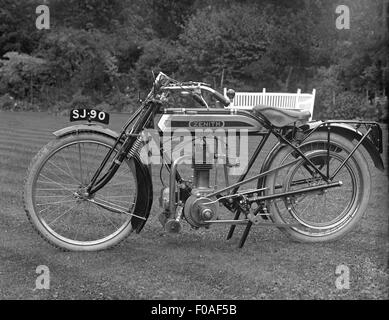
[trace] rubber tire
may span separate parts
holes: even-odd
[[[91,140],[113,146],[116,141],[112,138],[105,135],[94,133],[81,133],[77,134],[72,134],[55,139],[43,147],[31,161],[25,181],[23,199],[24,197],[24,208],[28,218],[34,228],[42,238],[52,245],[65,251],[97,251],[107,249],[117,245],[126,238],[128,237],[133,230],[131,223],[133,219],[129,219],[124,229],[114,237],[104,242],[87,246],[76,245],[65,242],[59,239],[52,234],[43,226],[35,212],[32,200],[33,185],[35,176],[39,171],[46,160],[48,158],[57,150],[66,144],[80,140]],[[136,207],[138,206],[138,202],[143,198],[137,193]]]
[[[359,206],[355,213],[343,227],[334,233],[317,237],[312,237],[299,233],[291,228],[279,227],[287,236],[296,241],[301,242],[324,242],[338,240],[353,230],[364,215],[366,211],[370,197],[371,189],[371,182],[370,173],[367,161],[361,152],[357,149],[353,155],[348,161],[352,161],[352,167],[356,170],[362,185],[359,196]],[[344,148],[349,154],[355,145],[348,139],[338,134],[331,133],[331,141]],[[281,149],[270,164],[270,168],[274,168],[278,166],[281,161],[293,150],[290,146]],[[327,132],[318,132],[313,134],[301,145],[306,145],[313,142],[327,142]],[[271,214],[271,219],[276,223],[285,223],[275,206],[272,200],[269,205]],[[276,174],[271,174],[266,179],[266,186],[269,190],[267,194],[274,194],[274,186]]]

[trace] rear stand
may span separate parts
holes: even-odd
[[[226,239],[229,240],[233,235],[236,225],[234,224],[230,226],[230,229]],[[238,219],[240,215],[240,210],[237,210],[234,217],[234,220],[238,220]]]
[[[242,236],[239,242],[239,248],[242,248],[244,245],[250,230],[252,225],[252,223],[250,220],[247,224]],[[231,225],[226,239],[228,240],[232,238],[234,232],[236,227],[236,225]],[[239,211],[241,210],[237,210],[234,217],[234,220],[238,220],[239,217],[241,212]]]

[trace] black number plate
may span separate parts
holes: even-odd
[[[71,122],[76,121],[82,121],[80,120],[92,122],[90,121],[98,122],[106,124],[109,124],[109,114],[103,111],[101,111],[93,109],[72,109],[70,112],[70,120]]]

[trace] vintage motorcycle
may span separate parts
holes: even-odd
[[[163,143],[158,144],[159,155],[162,160],[161,168],[169,172],[168,184],[160,177],[164,186],[160,198],[161,213],[158,218],[167,232],[180,232],[182,221],[186,220],[192,228],[208,228],[213,224],[230,224],[227,240],[231,238],[237,225],[246,225],[238,246],[243,247],[252,225],[276,226],[296,241],[315,242],[335,240],[352,230],[366,211],[371,189],[371,179],[366,154],[370,156],[376,168],[383,170],[382,154],[382,130],[377,122],[348,120],[310,121],[310,112],[301,110],[288,110],[259,105],[248,111],[228,107],[235,91],[229,89],[227,98],[203,82],[179,82],[160,72],[155,78],[150,92],[133,115],[125,123],[120,134],[96,123],[108,123],[109,113],[91,109],[71,110],[71,121],[84,120],[85,124],[74,125],[54,132],[56,138],[41,149],[30,163],[24,189],[24,204],[29,219],[40,235],[52,245],[67,250],[100,250],[116,245],[133,231],[139,234],[149,217],[153,200],[153,187],[150,162],[146,162],[152,152],[147,148],[152,141],[146,130],[157,132],[157,136],[171,137],[176,129],[183,129],[191,135],[193,150],[173,159]],[[234,132],[236,141],[245,135],[259,137],[257,145],[236,181],[229,183],[229,175],[242,159],[220,151],[229,149],[229,132]],[[190,97],[200,104],[198,108],[173,107],[168,103],[174,94]],[[277,142],[262,158],[260,170],[247,177],[266,142],[272,139]],[[216,180],[219,174],[212,173],[222,158],[226,186],[218,187]],[[208,131],[207,141],[212,140],[219,146],[212,153],[204,135],[195,135],[198,130]],[[189,180],[178,168],[185,162],[191,164]],[[213,96],[219,108],[210,107],[205,95]],[[241,189],[241,185],[253,184],[250,189]],[[220,214],[220,210],[226,211],[231,217]],[[217,139],[216,131],[225,136]]]

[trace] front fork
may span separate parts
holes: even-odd
[[[99,168],[95,173],[90,183],[87,188],[88,195],[91,195],[95,193],[105,186],[113,177],[116,173],[125,158],[129,155],[129,157],[133,156],[136,152],[142,142],[140,135],[137,135],[137,137],[128,137],[125,141],[123,145],[119,150],[110,167],[103,177],[98,180],[97,179],[101,173],[115,149],[118,143],[115,144],[107,154]]]
[[[112,147],[108,152],[98,169],[95,173],[86,189],[88,196],[92,195],[105,186],[114,176],[122,163],[126,158],[130,158],[136,155],[141,146],[143,141],[141,133],[146,125],[153,119],[156,109],[151,105],[146,109],[147,105],[145,105],[134,114],[124,127],[120,135],[117,139]],[[108,161],[119,144],[123,137],[125,137],[125,139],[117,154],[111,164],[107,172],[99,179],[98,178],[102,172]],[[133,127],[129,133],[126,133],[128,127],[131,123],[139,114],[141,114]],[[143,114],[140,113],[144,110]]]

